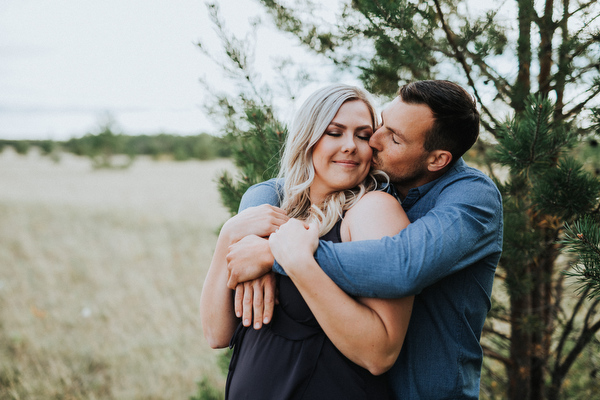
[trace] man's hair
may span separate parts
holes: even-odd
[[[452,155],[452,163],[456,162],[465,152],[471,148],[477,139],[479,132],[479,114],[475,100],[466,90],[453,82],[441,80],[427,80],[413,82],[403,86],[399,89],[398,94],[403,102],[410,104],[425,104],[431,109],[434,119],[433,127],[425,135],[424,147],[427,152],[439,149],[450,151]]]

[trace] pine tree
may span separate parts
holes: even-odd
[[[479,152],[478,161],[496,181],[503,195],[505,211],[505,244],[497,275],[493,306],[482,339],[485,356],[481,395],[488,398],[535,399],[583,396],[590,391],[600,389],[594,378],[600,362],[597,333],[600,328],[597,259],[600,185],[581,156],[584,140],[597,143],[600,83],[600,33],[599,27],[600,4],[595,1],[518,0],[514,2],[493,2],[487,11],[478,14],[470,12],[471,2],[447,0],[414,1],[410,0],[346,0],[335,18],[324,11],[321,4],[308,0],[259,0],[278,28],[296,36],[299,42],[346,72],[350,71],[360,78],[368,90],[380,96],[394,97],[399,85],[417,79],[449,79],[469,88],[481,106],[483,137],[474,150]],[[575,257],[571,265],[568,256]]]
[[[564,308],[560,294],[566,275],[560,272],[561,264],[556,262],[561,248],[570,243],[561,239],[563,224],[568,224],[594,211],[600,192],[600,181],[584,168],[579,161],[571,157],[568,150],[576,144],[576,137],[561,122],[553,121],[554,107],[546,98],[532,96],[526,101],[524,111],[497,129],[499,145],[496,154],[497,161],[509,168],[510,179],[505,183],[497,182],[503,196],[505,219],[505,240],[501,262],[504,286],[509,296],[509,312],[496,312],[488,321],[487,332],[502,339],[497,347],[508,347],[504,355],[487,353],[506,363],[511,396],[523,396],[525,387],[530,389],[527,397],[557,399],[566,376],[574,361],[600,328],[600,322],[573,331],[573,324],[584,302],[571,310]],[[586,288],[598,285],[600,281],[593,282],[593,274],[579,273],[578,277]],[[511,327],[510,338],[500,335],[500,321],[509,317]],[[562,325],[556,316],[560,311],[572,324]],[[565,343],[579,343],[566,351]],[[597,303],[593,301],[588,312],[595,309]],[[600,231],[596,224],[596,235],[590,236],[592,240]],[[593,232],[593,228],[589,223],[585,226]],[[570,246],[573,251],[582,248]],[[513,362],[519,368],[510,368]],[[599,293],[585,290],[589,294]],[[546,375],[550,369],[550,378]]]
[[[207,102],[206,109],[209,114],[221,121],[223,135],[226,143],[230,146],[234,163],[239,173],[234,176],[225,171],[216,179],[223,203],[233,215],[237,213],[241,197],[250,186],[277,176],[278,175],[282,149],[287,133],[286,125],[276,117],[272,86],[280,88],[278,101],[293,100],[296,92],[311,79],[301,69],[297,70],[289,65],[289,60],[280,60],[275,69],[278,73],[278,82],[267,84],[261,82],[261,74],[255,71],[253,63],[254,59],[255,36],[251,34],[244,39],[240,39],[229,33],[221,16],[218,3],[206,3],[209,15],[221,42],[225,57],[219,58],[206,49],[202,43],[198,43],[200,50],[221,68],[232,81],[236,83],[238,92],[235,96],[217,91],[207,79],[201,79],[207,93],[212,94],[213,98]],[[261,21],[254,21],[255,31]]]

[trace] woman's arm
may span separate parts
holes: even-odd
[[[227,283],[229,276],[226,258],[229,246],[244,237],[251,234],[265,236],[270,234],[289,218],[279,209],[275,207],[265,205],[253,209],[249,209],[239,214],[227,221],[221,230],[210,267],[202,289],[200,307],[203,332],[205,337],[212,348],[227,347],[239,321],[234,314],[234,308],[233,291],[227,288]],[[256,284],[264,286],[264,293],[255,290],[256,295],[265,296],[265,301],[274,296],[274,279],[270,274]],[[270,318],[270,314],[264,316]]]
[[[201,321],[204,335],[208,342],[211,348],[222,348],[228,346],[231,338],[236,328],[238,321],[234,313],[233,296],[233,291],[227,288],[226,284],[228,277],[225,258],[230,241],[226,234],[222,231],[219,236],[213,258],[202,289],[200,305]]]
[[[301,221],[292,220],[280,228],[278,233],[271,235],[270,242],[273,254],[297,287],[323,329],[333,343],[344,355],[357,364],[362,366],[374,374],[380,374],[392,367],[400,352],[408,326],[412,309],[413,298],[393,299],[354,299],[339,288],[322,270],[314,259],[313,254],[318,245],[317,228],[313,225],[307,230]],[[378,239],[384,236],[392,236],[408,225],[409,221],[398,202],[391,196],[382,192],[371,192],[364,196],[359,203],[347,212],[342,227],[342,239],[347,240],[357,240]],[[379,268],[376,264],[371,268]]]

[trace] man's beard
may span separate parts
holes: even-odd
[[[416,186],[416,182],[420,182],[427,175],[428,171],[423,165],[426,159],[426,157],[419,161],[419,165],[409,170],[405,169],[397,172],[390,169],[390,165],[383,164],[378,157],[378,153],[374,152],[372,159],[372,167],[386,173],[390,179],[390,183],[398,187],[411,188]]]

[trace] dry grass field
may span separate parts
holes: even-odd
[[[218,228],[229,215],[220,202],[214,179],[221,170],[233,168],[227,160],[204,162],[157,162],[140,158],[127,170],[92,170],[89,160],[64,153],[59,164],[34,153],[21,157],[8,148],[0,155],[0,399],[187,399],[196,392],[196,382],[207,374],[221,384],[222,380],[214,365],[218,353],[208,347],[202,335],[198,312],[201,286],[212,255]]]

